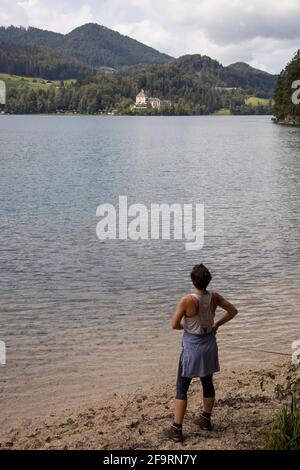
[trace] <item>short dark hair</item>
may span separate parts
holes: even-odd
[[[197,289],[202,290],[206,290],[206,289],[212,278],[212,277],[209,271],[205,265],[201,264],[194,266],[192,271],[191,274],[191,278],[194,285]]]

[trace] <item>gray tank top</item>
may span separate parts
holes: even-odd
[[[182,321],[182,325],[185,331],[194,334],[200,334],[211,333],[214,322],[214,316],[211,310],[212,291],[207,293],[203,295],[191,294],[198,302],[198,312],[195,316],[191,317],[184,316]]]

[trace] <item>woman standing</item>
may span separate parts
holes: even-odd
[[[194,266],[191,274],[191,278],[196,290],[193,294],[187,295],[180,300],[172,319],[172,328],[178,330],[184,329],[182,340],[182,350],[179,361],[176,388],[175,415],[173,424],[166,431],[167,436],[177,442],[183,442],[182,425],[187,405],[187,393],[193,377],[199,377],[203,388],[203,411],[193,420],[203,430],[212,430],[211,415],[215,399],[215,392],[213,382],[213,374],[219,371],[218,349],[215,336],[219,327],[232,319],[238,312],[236,308],[219,294],[207,291],[207,287],[211,279],[211,274],[204,264]],[[216,323],[214,320],[217,307],[223,308],[226,312]]]

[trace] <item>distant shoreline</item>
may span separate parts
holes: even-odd
[[[216,118],[223,117],[270,117],[273,115],[267,114],[220,114],[216,113],[206,114],[157,114],[153,115],[141,114],[128,114],[108,113],[96,114],[74,113],[69,112],[67,113],[23,113],[0,113],[0,116],[51,116],[72,117],[81,116],[106,117],[149,117],[153,118],[160,117],[218,117]]]

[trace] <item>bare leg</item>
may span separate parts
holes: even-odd
[[[187,400],[176,399],[175,402],[175,415],[174,422],[177,424],[182,425],[183,421],[187,406]]]

